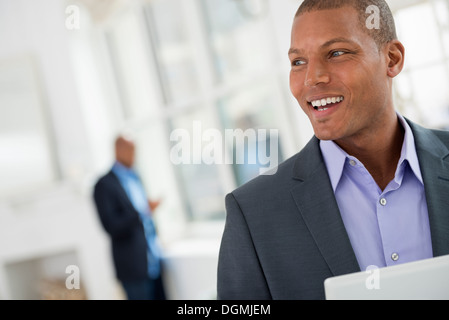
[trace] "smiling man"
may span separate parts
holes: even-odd
[[[324,279],[331,277],[364,270],[369,266],[384,267],[449,254],[449,133],[422,128],[406,119],[395,110],[392,93],[393,80],[403,69],[405,49],[397,38],[392,13],[384,0],[304,0],[293,21],[289,58],[291,63],[290,84],[291,92],[311,122],[315,135],[303,150],[280,165],[275,174],[260,176],[226,196],[227,217],[219,257],[217,290],[219,299],[324,299]],[[369,28],[366,22],[369,17],[367,7],[379,8],[379,28]]]
[[[381,28],[373,32],[364,25],[363,17],[367,17],[363,4],[367,5],[373,1],[357,1],[357,9],[349,6],[339,9],[314,10],[320,1],[306,1],[294,22],[292,36],[292,46],[289,52],[289,56],[292,66],[290,83],[292,92],[311,121],[316,137],[322,140],[333,140],[344,150],[362,161],[382,189],[388,184],[395,172],[395,167],[390,164],[398,162],[403,138],[403,129],[400,125],[392,102],[392,80],[402,69],[404,61],[404,49],[401,43],[397,40],[392,19],[381,19],[390,23],[382,25],[383,34],[376,37],[372,34],[381,33]],[[388,8],[383,4],[384,17],[389,15]],[[344,1],[332,1],[332,7]],[[316,21],[320,21],[320,28],[316,27]]]

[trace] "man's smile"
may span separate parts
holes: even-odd
[[[335,97],[331,97],[316,99],[307,102],[316,110],[319,111],[324,111],[331,107],[332,107],[341,102],[345,99],[343,96],[333,96]]]

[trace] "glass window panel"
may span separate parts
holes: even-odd
[[[409,73],[405,72],[403,72],[396,77],[393,83],[394,86],[396,91],[395,92],[400,96],[398,97],[402,100],[409,100],[413,99],[413,90]]]
[[[425,124],[431,126],[440,127],[449,123],[448,113],[449,105],[448,103],[449,99],[447,88],[449,88],[449,78],[447,72],[447,68],[443,63],[429,68],[415,70],[410,74],[414,95],[414,99],[417,106],[421,109],[421,113],[424,118]]]
[[[22,192],[26,189],[39,187],[57,178],[57,173],[48,136],[46,119],[44,109],[42,105],[42,93],[38,85],[35,66],[32,59],[23,58],[6,62],[0,64],[0,149],[2,153],[0,160],[0,194],[7,195]]]
[[[446,57],[446,61],[448,61],[449,59],[449,28],[447,29],[441,30],[442,36],[443,47]]]
[[[394,103],[397,110],[402,114],[410,119],[418,122],[422,122],[421,109],[417,105],[415,100],[413,87],[412,80],[410,76],[409,72],[403,72],[395,78],[393,83],[394,87]]]
[[[147,22],[151,31],[151,35],[161,74],[161,78],[165,91],[167,102],[171,103],[188,99],[197,94],[199,90],[198,73],[196,69],[194,57],[195,53],[195,47],[189,37],[186,26],[187,21],[181,1],[173,0],[159,0],[153,2],[146,8]]]
[[[149,116],[155,112],[159,104],[158,95],[157,77],[154,77],[154,70],[150,63],[150,54],[145,41],[144,30],[137,14],[132,10],[128,10],[121,15],[107,34],[107,38],[114,68],[116,75],[117,87],[119,91],[124,114],[126,118],[141,118]]]
[[[197,220],[205,220],[222,219],[224,216],[224,197],[223,180],[220,175],[220,169],[218,164],[224,163],[223,160],[211,163],[206,160],[203,155],[207,147],[212,145],[205,133],[209,130],[213,130],[218,133],[219,139],[223,137],[213,120],[212,115],[207,109],[199,109],[177,117],[172,120],[172,130],[185,135],[172,138],[172,151],[176,148],[183,144],[182,150],[175,154],[186,157],[186,161],[174,164],[177,171],[184,190],[186,202],[192,219]]]
[[[208,30],[217,73],[220,80],[224,82],[231,82],[243,76],[262,72],[269,66],[274,59],[271,40],[272,31],[265,15],[267,3],[265,0],[256,1],[263,9],[253,10],[250,8],[256,3],[252,1],[208,0],[203,0],[202,2],[208,27]],[[253,17],[247,14],[248,10],[260,13],[261,16]]]
[[[136,139],[136,164],[151,200],[161,200],[161,203],[155,214],[155,218],[158,223],[162,235],[166,238],[176,238],[183,225],[186,216],[176,179],[170,159],[167,141],[169,141],[169,133],[166,125],[160,121],[152,121],[143,128],[135,133]]]
[[[276,91],[268,83],[264,83],[243,88],[239,91],[221,99],[218,104],[223,125],[226,130],[230,130],[240,129],[248,134],[245,140],[237,139],[235,133],[232,141],[226,140],[228,151],[233,157],[232,161],[235,178],[237,185],[241,185],[260,174],[260,169],[268,166],[279,164],[283,159],[281,147],[280,133],[282,126],[278,118],[278,112],[275,111],[279,104]],[[238,160],[237,156],[238,150],[244,150],[244,162]]]
[[[442,47],[440,43],[439,30],[435,22],[435,18],[432,7],[429,3],[413,6],[399,11],[396,16],[396,21],[399,38],[406,48],[406,68],[413,68],[419,66],[423,66],[443,59]]]
[[[449,5],[447,1],[448,0],[435,0],[433,1],[435,8],[435,13],[437,16],[438,21],[441,26],[445,28],[449,28]]]

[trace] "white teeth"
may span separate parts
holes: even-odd
[[[340,97],[334,97],[330,98],[330,97],[325,99],[315,100],[311,102],[312,106],[316,108],[319,107],[325,107],[326,105],[333,104],[340,102],[344,100],[344,97],[342,96]],[[320,109],[320,111],[323,111],[327,109],[328,108],[322,108],[324,109]]]

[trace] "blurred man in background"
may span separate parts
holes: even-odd
[[[122,284],[128,299],[133,300],[166,300],[162,277],[161,262],[161,250],[159,246],[157,234],[152,216],[160,201],[153,202],[149,200],[141,180],[133,168],[135,157],[135,145],[131,138],[120,136],[115,140],[115,154],[116,160],[109,172],[98,180],[94,188],[94,199],[102,225],[111,238],[112,254],[117,278]]]

